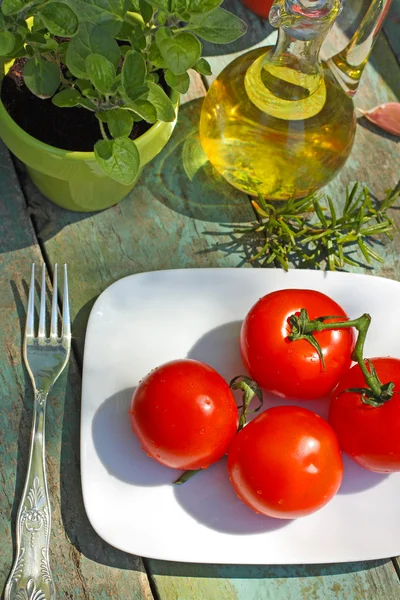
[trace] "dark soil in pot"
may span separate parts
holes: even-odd
[[[41,99],[32,94],[24,84],[22,74],[25,59],[18,59],[3,80],[1,91],[1,99],[7,111],[13,120],[26,132],[37,139],[54,147],[65,150],[91,152],[95,144],[101,137],[98,120],[92,112],[82,107],[62,108],[55,106],[50,99]],[[148,130],[152,125],[143,121],[135,123],[130,138],[136,139]]]

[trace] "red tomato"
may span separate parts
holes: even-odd
[[[270,9],[273,3],[273,0],[242,0],[242,3],[253,12],[258,15],[264,18],[268,18]]]
[[[144,450],[157,461],[166,466],[178,469],[194,469],[205,468],[217,461],[226,453],[238,427],[238,412],[233,394],[225,380],[212,367],[194,360],[184,359],[170,362],[155,369],[142,380],[133,394],[130,411],[132,429],[138,437]]]
[[[343,373],[351,367],[351,354],[354,343],[354,334],[352,329],[317,332],[315,336],[321,347],[325,362],[325,371],[317,352],[307,340],[290,341],[287,336],[292,331],[288,319],[293,313],[299,313],[301,308],[306,309],[311,320],[322,316],[337,316],[347,318],[342,308],[330,298],[320,292],[311,290],[288,289],[273,292],[263,297],[251,308],[244,321],[241,329],[240,346],[243,363],[250,375],[262,387],[273,393],[285,398],[315,399],[329,394],[338,382]]]
[[[393,358],[372,358],[372,362],[382,383],[395,382],[395,392],[390,400],[378,407],[374,407],[363,402],[360,393],[349,392],[342,393],[345,389],[354,388],[366,388],[365,381],[359,365],[355,365],[344,375],[335,391],[330,407],[329,420],[337,434],[341,448],[345,452],[359,464],[369,470],[383,473],[387,472],[400,471],[400,360]]]
[[[323,507],[337,492],[341,484],[343,473],[343,465],[339,444],[333,428],[321,417],[305,408],[290,406],[281,406],[268,409],[243,428],[234,439],[228,454],[228,467],[231,482],[240,499],[256,512],[272,517],[290,519],[307,515]]]

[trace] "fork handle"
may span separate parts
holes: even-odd
[[[45,424],[46,402],[48,391],[37,390],[35,394],[34,408],[29,461],[24,489],[17,516],[16,529],[16,550],[15,561],[5,589],[4,600],[55,600],[55,591],[53,579],[49,563],[49,544],[51,528],[51,512],[47,484],[45,456]]]

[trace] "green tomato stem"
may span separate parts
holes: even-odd
[[[246,425],[247,415],[253,412],[257,412],[263,406],[263,398],[261,390],[255,381],[246,376],[238,376],[231,380],[230,385],[231,389],[236,390],[243,390],[243,403],[241,407],[241,411],[238,428],[237,433]],[[173,482],[174,485],[181,485],[187,481],[203,469],[197,469],[195,470],[186,470],[178,479]],[[249,405],[255,396],[259,399],[259,404],[256,408],[249,412]]]
[[[301,309],[299,316],[294,314],[289,317],[289,322],[292,327],[292,331],[288,338],[293,341],[304,339],[308,340],[313,346],[317,350],[324,368],[325,366],[321,349],[313,334],[322,331],[352,328],[356,329],[358,333],[356,343],[352,355],[352,360],[358,364],[363,374],[367,387],[363,396],[363,401],[375,406],[384,403],[390,398],[393,393],[394,385],[390,383],[382,384],[375,370],[369,362],[364,360],[363,355],[365,342],[367,334],[371,321],[371,316],[365,313],[356,319],[350,320],[337,320],[326,324],[325,320],[333,318],[338,319],[342,319],[342,317],[335,317],[331,316],[323,317],[313,320],[309,319],[306,309]]]

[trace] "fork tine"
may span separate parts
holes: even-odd
[[[35,274],[35,264],[33,262],[31,272],[31,279],[30,284],[28,306],[26,324],[25,337],[34,337],[34,296]]]
[[[68,285],[68,281],[67,264],[64,264],[64,280],[63,303],[63,315],[62,336],[65,338],[70,338],[71,336],[70,315],[69,304]]]
[[[54,267],[53,284],[53,293],[52,302],[51,319],[51,323],[50,336],[53,340],[57,338],[58,312],[58,266],[56,263]]]
[[[45,339],[46,335],[46,267],[43,263],[42,269],[41,288],[40,307],[40,311],[39,326],[38,335],[39,339]]]

